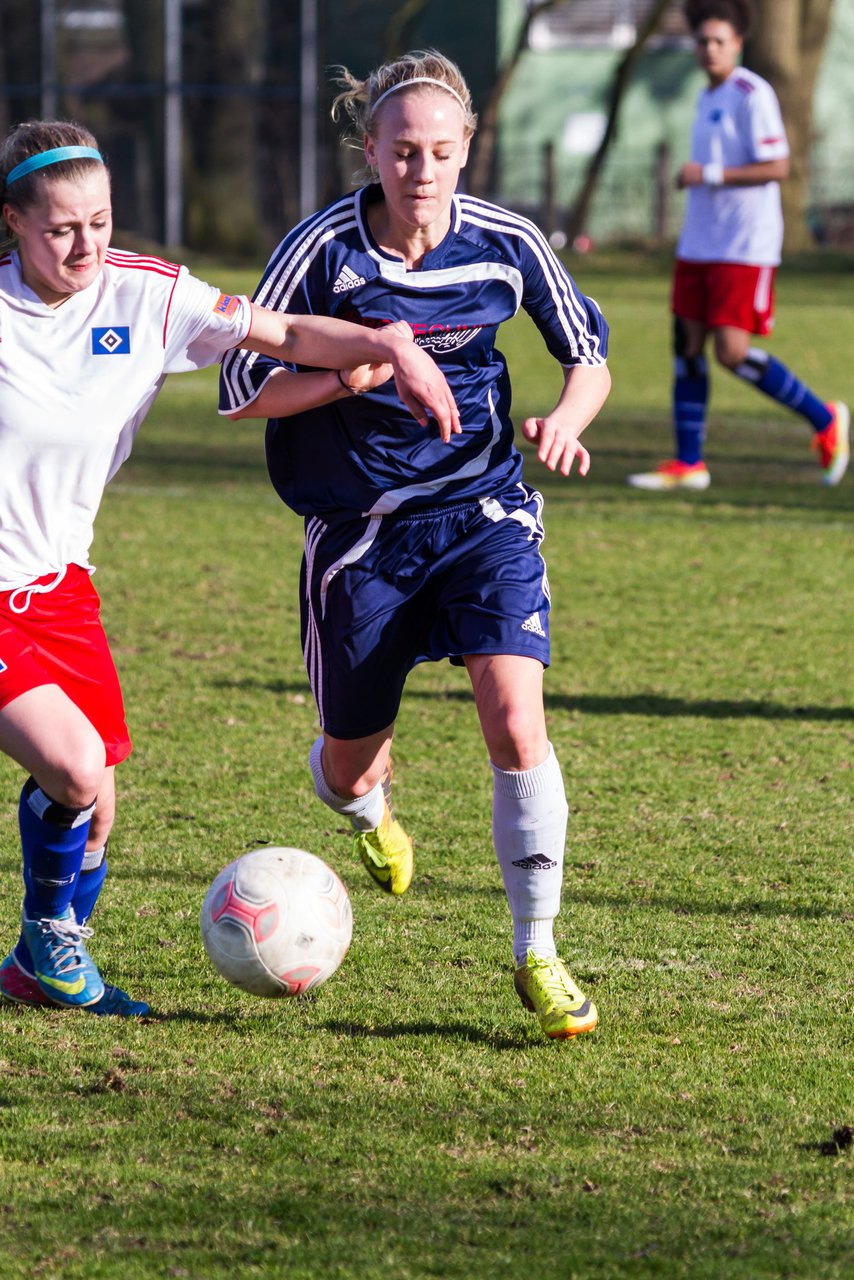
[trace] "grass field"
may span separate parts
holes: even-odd
[[[305,761],[317,724],[299,653],[296,587],[302,525],[279,504],[265,477],[260,427],[217,420],[213,374],[171,379],[102,508],[94,556],[106,620],[124,683],[136,751],[119,772],[120,814],[92,950],[110,979],[149,999],[158,1017],[141,1025],[9,1007],[0,1008],[0,1276],[17,1278],[286,1277],[290,1280],[495,1280],[636,1277],[847,1277],[854,1266],[853,1153],[831,1135],[852,1122],[852,904],[854,480],[823,490],[802,424],[729,376],[715,373],[709,455],[713,487],[689,500],[628,491],[624,473],[669,454],[667,278],[641,261],[590,259],[576,273],[612,320],[614,395],[588,437],[594,465],[588,481],[554,479],[531,460],[527,476],[545,490],[555,658],[546,683],[551,735],[566,776],[572,812],[559,940],[572,971],[600,1008],[600,1029],[576,1043],[548,1043],[513,995],[507,907],[489,839],[491,780],[464,674],[444,663],[415,671],[403,704],[396,749],[398,814],[416,838],[416,880],[404,900],[388,902],[350,859],[348,836],[314,798]],[[202,897],[215,872],[237,854],[267,842],[303,846],[330,860],[349,886],[355,917],[354,944],[339,974],[306,1002],[260,1002],[228,988],[205,961],[197,924]],[[826,393],[854,400],[851,263],[782,273],[775,350]],[[502,343],[516,373],[516,417],[548,407],[556,376],[529,325],[517,322]],[[19,866],[14,810],[21,777],[7,761],[0,768],[3,929],[10,944],[17,930]]]

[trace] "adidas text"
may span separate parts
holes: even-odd
[[[536,854],[519,860],[513,861],[512,865],[522,870],[538,871],[549,870],[553,868],[557,865],[554,860],[543,854]]]
[[[340,272],[333,286],[333,293],[338,294],[351,290],[357,287],[365,285],[366,281],[364,277],[358,275],[345,265]]]
[[[544,638],[546,634],[540,619],[539,613],[534,613],[525,621],[521,625],[522,629]]]

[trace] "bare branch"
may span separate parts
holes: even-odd
[[[611,85],[608,116],[605,130],[597,151],[590,161],[582,188],[569,219],[568,236],[570,244],[584,228],[603,167],[612,143],[616,137],[620,109],[624,95],[630,83],[634,65],[647,42],[655,32],[665,11],[669,6],[670,0],[657,0],[639,32],[633,44],[627,51],[617,68]]]

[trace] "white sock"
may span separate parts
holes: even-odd
[[[335,792],[329,785],[323,770],[322,759],[323,736],[319,736],[310,750],[309,761],[317,796],[333,811],[348,818],[357,831],[371,831],[379,827],[382,822],[385,810],[385,799],[381,780],[365,795],[346,800]]]
[[[568,812],[562,773],[550,743],[549,754],[543,763],[526,771],[504,771],[494,766],[493,838],[514,925],[514,957],[517,965],[524,964],[529,949],[542,956],[557,955],[553,935],[553,922],[560,908],[564,850]]]

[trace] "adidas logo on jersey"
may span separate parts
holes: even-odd
[[[364,286],[366,282],[365,278],[357,274],[345,265],[340,272],[333,286],[333,293],[338,294],[346,292],[360,286]]]
[[[546,635],[545,631],[541,623],[539,613],[535,612],[526,621],[521,624],[522,629],[544,638]]]

